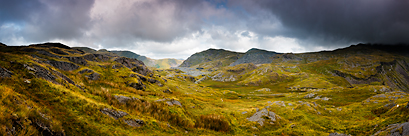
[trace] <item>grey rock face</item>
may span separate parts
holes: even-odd
[[[253,121],[259,123],[262,127],[264,124],[265,119],[263,118],[267,118],[271,120],[270,124],[271,123],[277,122],[275,121],[280,118],[273,112],[267,110],[267,109],[263,109],[256,112],[256,113],[251,116],[252,117],[247,118],[248,121]]]
[[[182,105],[179,101],[172,99],[170,101],[166,101],[166,103],[170,106],[177,105],[181,107],[182,107]]]
[[[14,74],[10,71],[4,68],[1,68],[0,66],[0,78],[12,77],[10,76]]]
[[[85,65],[83,66],[87,65],[87,61],[82,57],[66,57],[68,60],[72,62],[80,65]]]
[[[79,68],[79,66],[72,63],[61,61],[48,61],[46,62],[53,66],[57,68],[62,70],[69,71],[75,70]]]
[[[105,109],[101,109],[100,112],[102,112],[102,113],[107,115],[117,120],[118,118],[122,118],[124,116],[128,115],[128,113],[121,111],[117,111],[107,108],[103,108]]]
[[[312,98],[316,95],[314,93],[310,93],[306,95],[303,97],[309,99],[307,98]]]
[[[262,50],[254,48],[249,50],[245,53],[245,55],[240,58],[236,61],[234,63],[230,64],[230,66],[234,66],[240,64],[246,63],[261,64],[265,64],[270,63],[273,61],[269,58],[274,56],[279,53],[267,51],[266,50]]]
[[[126,104],[128,101],[132,100],[132,98],[120,95],[115,95],[114,97],[122,104]]]
[[[115,61],[130,69],[132,69],[132,71],[143,75],[145,76],[149,74],[150,73],[152,73],[152,71],[148,69],[142,61],[136,59],[132,59],[123,57],[119,57],[121,58],[117,58],[113,61]]]
[[[51,72],[46,69],[42,67],[37,65],[33,65],[33,67],[27,66],[24,67],[30,71],[32,71],[36,74],[35,75],[44,79],[50,81],[54,83],[58,83],[55,81],[57,77],[54,76]]]
[[[69,55],[69,54],[59,49],[55,48],[51,48],[50,51],[57,54],[64,55]]]
[[[98,80],[100,78],[100,74],[93,72],[95,73],[93,73],[89,75],[85,76],[86,78],[87,76],[88,80]]]
[[[145,90],[146,86],[141,82],[136,83],[134,82],[130,82],[132,83],[128,83],[128,86],[132,87],[138,90]]]
[[[144,125],[144,121],[139,119],[129,119],[125,120],[126,119],[122,120],[130,126],[135,127],[140,127]]]
[[[386,135],[397,136],[408,136],[409,134],[409,122],[404,122],[406,123],[396,124],[391,124],[375,133],[374,136],[378,136],[379,135],[382,133],[384,133],[381,135],[385,135],[386,132]]]

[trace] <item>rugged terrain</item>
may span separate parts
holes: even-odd
[[[78,49],[83,51],[87,53],[96,53],[101,54],[116,55],[123,57],[132,58],[137,59],[143,62],[146,66],[151,67],[163,69],[167,69],[172,67],[176,67],[180,65],[183,61],[184,60],[173,59],[169,58],[163,59],[152,59],[148,57],[140,55],[130,51],[118,51],[114,50],[110,51],[104,49],[98,50],[99,51],[86,47],[73,47],[73,49]]]
[[[181,68],[169,69],[161,69],[149,68],[140,60],[123,57],[104,51],[93,52],[76,49],[57,43],[46,43],[28,46],[7,46],[0,43],[0,127],[2,135],[343,135],[409,135],[409,107],[408,103],[409,81],[409,59],[405,50],[407,46],[393,46],[361,44],[339,50],[297,54],[285,53],[281,54],[267,51],[251,50],[245,53],[240,53],[223,50],[210,49],[193,55],[182,64]],[[254,59],[255,64],[246,62],[247,59]]]

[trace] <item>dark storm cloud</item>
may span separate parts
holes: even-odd
[[[18,32],[12,32],[24,37],[24,39],[33,42],[38,42],[56,39],[73,39],[82,37],[84,32],[90,24],[91,20],[89,16],[89,12],[94,2],[93,0],[28,0],[30,1],[22,0],[2,0],[0,7],[0,26],[9,23],[15,24],[23,30]]]
[[[260,8],[269,11],[276,16],[283,26],[288,31],[281,34],[283,35],[296,38],[301,40],[313,42],[320,44],[330,44],[357,42],[396,43],[409,43],[409,1],[405,0],[356,0],[352,1],[344,0],[298,0],[294,1],[284,0],[259,0],[252,3],[246,1],[240,3],[251,12]]]

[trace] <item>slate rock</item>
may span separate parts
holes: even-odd
[[[181,107],[182,107],[182,105],[179,101],[172,99],[170,101],[166,101],[166,103],[170,106],[177,105]]]
[[[136,82],[132,82],[128,83],[128,85],[129,86],[138,90],[145,90],[146,86],[141,82],[135,83]]]
[[[132,98],[120,95],[115,95],[114,97],[122,104],[126,104],[128,101],[132,100]]]
[[[0,78],[5,78],[10,77],[14,74],[12,72],[4,68],[1,68],[0,66]]]
[[[140,127],[144,125],[145,124],[143,120],[137,119],[124,119],[123,121],[129,125],[129,126],[136,127]]]
[[[100,74],[93,72],[95,73],[93,73],[89,75],[84,76],[87,77],[89,81],[90,80],[98,80],[100,78]]]
[[[377,136],[381,134],[381,133],[385,133],[381,135],[401,136],[408,136],[409,134],[409,122],[406,122],[404,123],[391,124],[380,130],[373,135],[376,136]]]
[[[79,66],[72,63],[61,61],[48,61],[47,63],[57,68],[62,70],[69,71],[75,70],[79,68]]]
[[[102,113],[107,115],[117,120],[118,119],[123,117],[124,116],[128,115],[128,113],[121,111],[117,111],[107,108],[103,108],[105,109],[101,109],[100,112],[102,112]]]
[[[82,57],[66,57],[68,60],[72,62],[77,64],[86,66],[87,65],[87,61]]]
[[[265,118],[269,119],[272,121],[269,123],[273,123],[277,121],[277,119],[279,119],[278,115],[275,114],[275,113],[264,108],[264,109],[258,111],[251,116],[252,117],[247,118],[248,121],[251,121],[256,122],[260,124],[262,126],[264,125],[264,121],[266,121]]]

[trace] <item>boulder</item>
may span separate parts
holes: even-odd
[[[166,101],[166,103],[170,106],[177,105],[181,107],[182,107],[181,103],[179,101],[172,99],[170,101]]]
[[[124,67],[120,64],[116,64],[112,66],[112,69],[118,69]]]
[[[89,81],[90,80],[98,80],[100,78],[100,74],[93,72],[95,73],[93,73],[89,75],[84,76],[87,77]]]
[[[108,108],[104,108],[100,110],[101,113],[102,111],[102,113],[107,115],[117,120],[118,119],[123,117],[124,116],[128,115],[128,113],[121,111],[116,111]]]
[[[10,77],[14,74],[12,72],[4,68],[1,68],[0,66],[0,78],[3,78]]]
[[[258,92],[268,92],[272,90],[268,88],[264,88],[256,90]]]
[[[273,112],[269,111],[268,110],[264,108],[264,109],[258,111],[250,117],[246,119],[249,121],[257,122],[258,123],[262,126],[264,125],[265,118],[270,119],[271,122],[269,123],[273,124],[277,121],[280,117]]]
[[[312,98],[316,95],[314,93],[310,93],[306,95],[303,97],[309,99],[307,98]]]
[[[140,127],[144,125],[144,121],[139,119],[124,119],[122,120],[130,126],[135,127]]]
[[[396,123],[398,124],[393,124],[389,125],[375,133],[374,136],[386,135],[397,136],[408,136],[409,134],[409,122],[404,122],[406,123],[400,123],[402,124]]]
[[[132,100],[132,98],[120,95],[115,95],[114,97],[122,104],[126,104],[128,101]]]
[[[128,83],[128,86],[132,87],[138,90],[145,90],[146,86],[141,82],[135,83],[136,82],[132,82]]]

